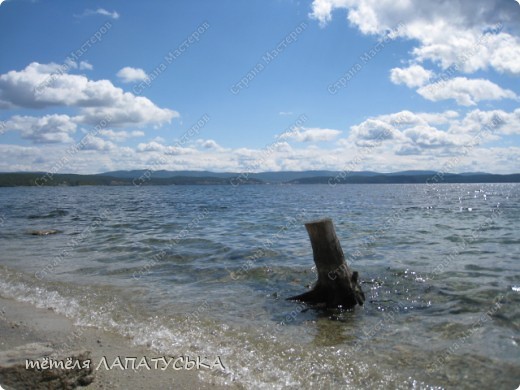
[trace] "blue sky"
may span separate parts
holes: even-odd
[[[91,173],[122,169],[185,169],[238,172],[323,169],[354,171],[371,170],[386,172],[410,169],[429,169],[454,172],[483,171],[498,173],[520,172],[520,6],[513,0],[458,0],[454,1],[380,0],[152,1],[114,1],[6,0],[0,7],[0,171],[33,171]]]

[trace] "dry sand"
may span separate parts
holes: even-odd
[[[94,369],[95,378],[93,382],[83,389],[239,389],[243,387],[233,383],[227,386],[217,385],[211,378],[220,383],[222,378],[228,378],[224,372],[217,367],[209,373],[207,368],[200,368],[204,373],[194,370],[173,370],[170,365],[166,370],[154,369],[141,368],[137,370],[114,368],[107,371],[102,364],[96,371],[96,368],[105,356],[109,367],[119,355],[124,363],[124,357],[137,357],[135,367],[144,356],[148,359],[161,357],[162,355],[143,347],[132,345],[130,340],[119,335],[93,328],[79,327],[74,325],[69,319],[50,310],[36,308],[31,305],[11,300],[0,298],[0,352],[5,351],[31,343],[43,343],[63,352],[63,356],[68,356],[67,351],[91,351],[92,365]],[[199,378],[199,374],[204,374],[205,382]]]

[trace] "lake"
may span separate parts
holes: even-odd
[[[226,369],[225,381],[242,383],[246,388],[353,388],[476,388],[515,389],[520,382],[520,184],[482,184],[388,185],[291,185],[87,187],[0,188],[0,295],[62,312],[79,324],[115,331],[165,354],[220,356]],[[310,242],[303,223],[323,217],[332,218],[349,266],[359,272],[366,303],[352,311],[319,311],[285,298],[304,292],[316,279]],[[29,230],[56,229],[58,234],[34,237]],[[201,376],[212,376],[212,371],[201,371]]]

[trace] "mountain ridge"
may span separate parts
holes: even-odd
[[[0,172],[0,187],[29,186],[70,186],[93,185],[126,186],[159,185],[201,185],[284,184],[294,185],[301,184],[328,184],[334,186],[338,184],[407,184],[476,183],[520,183],[520,173],[508,174],[494,174],[478,172],[467,172],[459,174],[423,170],[382,173],[370,171],[359,171],[355,172],[318,170],[314,171],[289,171],[252,173],[244,172],[240,173],[226,172],[196,171],[169,171],[129,170],[127,171],[114,171],[97,174],[55,174],[40,172]]]

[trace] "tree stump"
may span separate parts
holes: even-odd
[[[318,272],[318,279],[312,290],[297,296],[292,297],[287,299],[301,301],[313,305],[317,305],[324,306],[328,308],[339,308],[348,309],[353,308],[356,304],[363,305],[365,298],[364,294],[358,282],[358,273],[351,271],[345,261],[344,255],[339,241],[336,235],[332,220],[327,218],[320,220],[309,222],[305,224],[312,245],[314,261]]]

